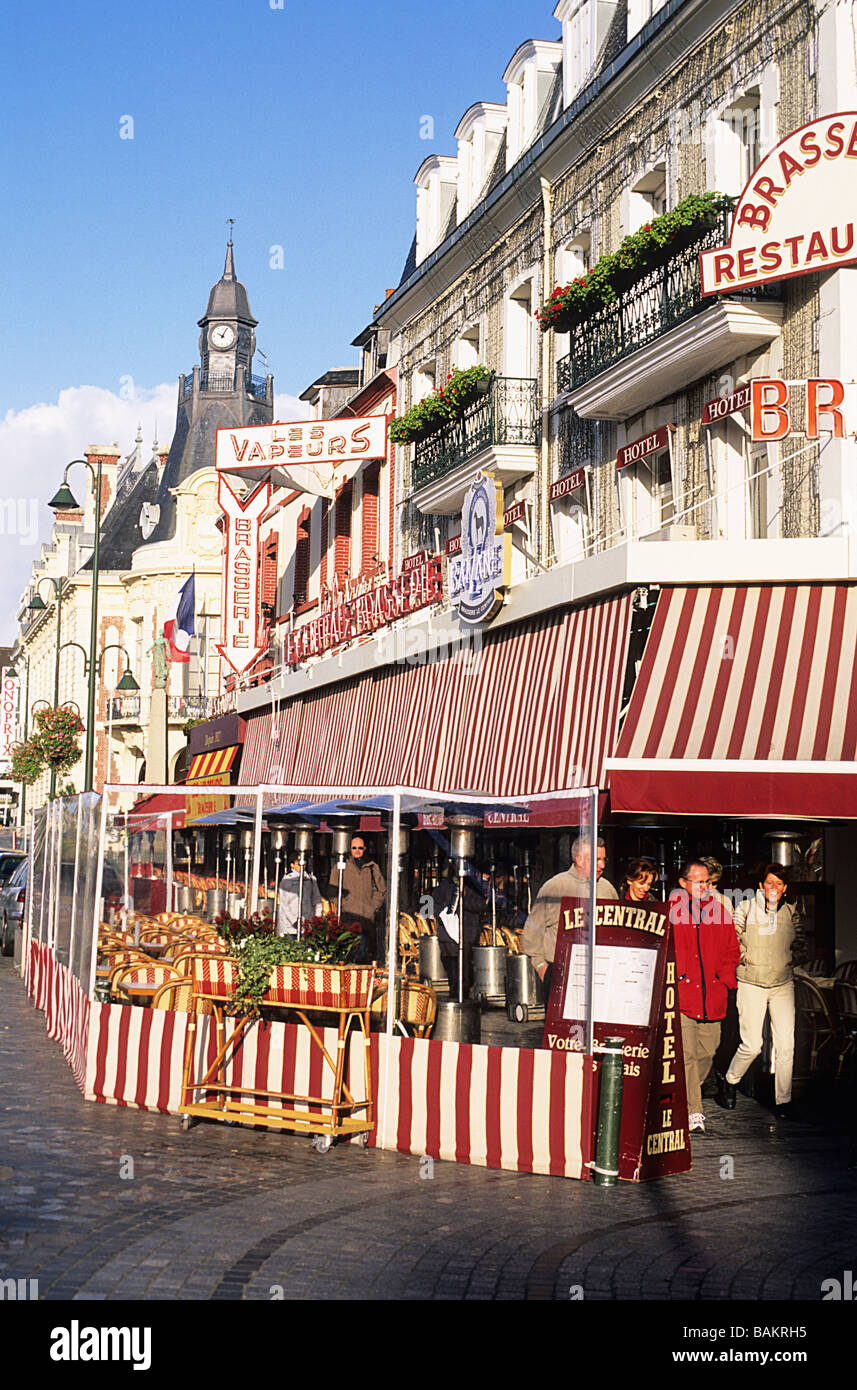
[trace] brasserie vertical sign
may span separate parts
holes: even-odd
[[[222,474],[219,478],[218,500],[223,513],[226,530],[226,542],[224,556],[223,639],[216,649],[238,675],[249,668],[267,648],[258,644],[258,617],[260,610],[260,521],[270,502],[271,488],[268,483],[261,484],[246,500],[239,500]]]

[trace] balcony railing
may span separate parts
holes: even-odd
[[[169,721],[174,722],[215,717],[224,712],[222,697],[189,696],[177,695],[167,697],[167,714]],[[150,696],[144,696],[139,695],[114,696],[110,701],[110,716],[115,721],[147,721],[150,702]]]
[[[230,394],[243,388],[246,393],[260,399],[266,399],[267,387],[266,378],[253,375],[243,367],[239,367],[235,372],[199,372],[199,390],[211,394]],[[193,371],[185,376],[183,392],[183,399],[189,398],[193,393]]]
[[[537,446],[539,441],[540,419],[536,379],[495,377],[487,394],[480,396],[465,409],[460,419],[416,444],[412,473],[412,488],[416,490],[437,480],[489,447],[507,445]]]
[[[557,386],[560,393],[576,389],[693,316],[713,307],[718,301],[713,297],[701,297],[699,252],[728,243],[731,213],[725,212],[715,226],[706,229],[661,266],[646,271],[610,305],[597,310],[570,331],[568,354],[557,362]],[[781,298],[780,287],[775,284],[753,287],[728,296],[753,300]]]

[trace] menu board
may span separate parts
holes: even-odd
[[[594,1017],[596,1022],[614,1026],[646,1027],[649,1022],[657,956],[650,949],[596,945],[594,979]],[[586,987],[589,950],[585,944],[573,943],[563,1009],[563,1018],[575,1020],[584,1018],[586,1010]]]
[[[609,1036],[622,1039],[623,1087],[619,1150],[619,1179],[638,1181],[691,1169],[686,1093],[674,952],[667,903],[630,904],[606,901],[596,902],[593,996],[593,1028],[595,1043],[593,1101],[598,1095],[599,1048]],[[543,1046],[552,1050],[584,1051],[586,1038],[588,945],[587,905],[580,899],[566,899],[561,903],[550,994],[547,1004]],[[597,1106],[593,1104],[587,1122],[594,1154]]]

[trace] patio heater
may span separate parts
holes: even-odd
[[[237,896],[234,891],[234,853],[238,843],[238,833],[234,830],[226,830],[223,836],[223,844],[225,852],[226,866],[226,910],[231,917],[237,915],[241,908],[237,906]]]
[[[187,868],[187,885],[174,884],[175,910],[181,912],[192,912],[195,905],[195,900],[192,885],[192,853],[193,831],[189,828],[183,828],[177,832],[179,842],[185,849]]]
[[[466,864],[475,857],[475,831],[482,826],[482,818],[466,815],[455,815],[447,818],[450,842],[450,856],[455,862],[457,869],[458,889],[457,908],[459,923],[458,956],[458,998],[438,1002],[434,1038],[479,1044],[481,1034],[480,1023],[480,1002],[476,999],[464,1000],[464,913]]]
[[[333,833],[332,852],[337,858],[338,889],[337,894],[337,917],[341,917],[342,887],[342,882],[347,856],[349,852],[352,832],[348,824],[342,821],[338,823],[331,821],[331,825]]]
[[[302,905],[304,880],[307,864],[307,854],[312,849],[314,826],[308,822],[298,822],[295,827],[295,848],[299,858],[298,913],[298,921],[297,926],[298,938],[302,937]],[[341,872],[339,885],[341,898]]]
[[[241,830],[241,846],[244,852],[244,901],[243,905],[245,912],[250,898],[250,881],[251,873],[250,866],[254,843],[254,830],[248,827]]]
[[[484,1005],[490,1006],[506,1007],[506,947],[498,943],[496,915],[495,865],[492,858],[490,869],[491,884],[490,889],[492,929],[492,944],[488,946],[475,945],[473,949],[474,984],[473,989],[474,997]]]
[[[282,856],[287,847],[288,834],[286,829],[281,827],[271,829],[270,842],[274,854],[275,874],[274,905],[274,921],[276,926],[278,915]]]

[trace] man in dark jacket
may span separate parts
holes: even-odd
[[[440,882],[433,892],[433,913],[437,920],[437,933],[442,959],[449,983],[451,997],[458,997],[459,934],[463,927],[464,960],[463,997],[467,997],[472,975],[472,950],[478,939],[481,926],[489,909],[482,875],[477,876],[468,872],[464,879],[463,914],[460,902],[460,886],[456,867],[451,864],[448,877]]]
[[[376,916],[386,897],[386,884],[380,869],[375,861],[366,858],[364,837],[358,833],[351,838],[350,855],[344,866],[342,877],[341,917],[351,922],[356,922],[361,926],[363,939],[360,950],[355,958],[364,962],[384,960],[386,935],[382,930],[376,942]],[[339,895],[339,877],[335,865],[327,893],[333,906],[337,906]]]
[[[740,959],[738,938],[730,912],[712,893],[709,870],[703,862],[690,860],[685,864],[678,889],[670,894],[670,913],[676,956],[676,965],[690,1132],[705,1132],[705,1119],[702,1106],[701,1088],[710,1070],[720,1037],[721,1023],[726,1013],[729,989],[737,989],[736,969]]]

